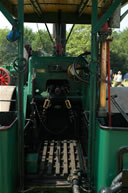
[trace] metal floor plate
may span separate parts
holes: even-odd
[[[83,170],[83,158],[81,150],[81,146],[79,142],[75,140],[70,140],[58,141],[54,140],[48,141],[47,140],[43,142],[42,147],[41,154],[41,158],[40,171],[42,172],[42,176],[49,177],[58,177],[56,176],[62,177],[66,177],[70,175],[75,171],[73,170]]]
[[[65,140],[61,141],[55,140],[45,140],[42,144],[40,152],[39,167],[38,173],[34,175],[28,175],[25,181],[27,187],[38,186],[45,190],[50,189],[57,188],[62,190],[63,189],[71,189],[72,186],[70,181],[68,177],[69,177],[73,174],[74,170],[82,171],[83,174],[84,172],[84,166],[83,155],[81,145],[78,141],[74,140]]]

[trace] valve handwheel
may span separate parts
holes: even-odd
[[[8,86],[10,83],[10,72],[6,69],[0,67],[0,85],[4,85]]]
[[[89,71],[90,73],[89,67],[89,63],[86,56],[88,54],[84,53],[76,57],[73,64],[69,66],[68,71],[68,75],[69,79],[71,77],[73,77],[73,79],[84,82],[88,83],[89,81]]]

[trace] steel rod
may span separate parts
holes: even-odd
[[[73,30],[75,26],[75,24],[73,24],[71,29],[66,40],[66,45],[68,41]]]
[[[18,155],[19,161],[19,167],[20,185],[20,190],[23,190],[24,188],[24,134],[23,130],[24,124],[24,118],[23,107],[24,109],[23,100],[23,90],[24,80],[24,76],[23,72],[19,72],[21,73],[18,73],[18,120],[19,142],[19,152],[18,150],[19,156]],[[24,21],[24,0],[18,0],[18,25],[20,33],[20,36],[18,40],[18,56],[19,58],[23,58],[23,45]],[[18,63],[18,65],[19,67],[23,65],[23,60],[19,60]]]
[[[111,91],[110,86],[111,88],[110,81],[111,83],[110,74],[110,52],[109,48],[111,47],[109,45],[110,43],[108,39],[107,46],[107,56],[108,70],[108,105],[109,119],[109,126],[110,128],[112,124],[111,115]]]
[[[91,56],[90,71],[92,72],[90,76],[90,91],[89,96],[90,94],[89,111],[90,109],[89,116],[89,133],[88,150],[88,176],[90,185],[91,187],[91,176],[93,176],[92,173],[92,164],[94,155],[95,143],[94,144],[95,138],[96,120],[96,75],[97,57],[97,35],[94,30],[95,27],[97,22],[98,16],[98,10],[97,8],[98,4],[97,0],[92,0],[92,18],[91,25],[92,23],[91,34],[92,34],[91,39]]]

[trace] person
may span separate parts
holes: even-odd
[[[114,74],[113,75],[113,85],[111,86],[115,87],[116,83],[116,79],[117,75],[116,73]]]
[[[124,76],[124,80],[125,82],[128,81],[128,74],[127,72]]]
[[[121,81],[122,83],[122,76],[121,71],[118,71],[118,75],[117,73],[115,80],[116,82],[114,86],[117,87],[118,86],[122,86]]]

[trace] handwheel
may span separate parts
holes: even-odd
[[[76,58],[72,66],[72,69],[74,74],[78,80],[84,82],[88,83],[89,79],[89,64],[87,59],[86,54],[82,54],[77,57]]]
[[[11,84],[11,79],[10,72],[6,69],[0,67],[0,85],[6,85],[7,86]]]

